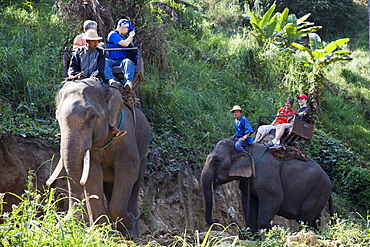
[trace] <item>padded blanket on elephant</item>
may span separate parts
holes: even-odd
[[[133,91],[129,92],[125,91],[123,87],[119,87],[118,89],[122,95],[124,102],[128,107],[132,109],[134,107],[141,108],[141,105],[140,100]]]
[[[289,150],[280,149],[275,151],[271,151],[271,152],[275,157],[276,159],[281,160],[288,160],[295,159],[305,161],[309,161],[310,159],[304,150],[300,150],[290,147],[289,146]]]

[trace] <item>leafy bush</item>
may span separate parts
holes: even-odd
[[[370,208],[370,173],[369,169],[367,169],[360,167],[351,167],[350,172],[344,177],[343,186],[343,194],[351,201],[355,204],[367,209]]]
[[[355,153],[347,149],[343,143],[335,139],[329,134],[325,133],[320,129],[314,136],[307,149],[311,157],[322,166],[329,176],[332,182],[334,191],[342,195],[347,200],[360,207],[366,213],[366,209],[370,208],[370,173],[368,167]]]

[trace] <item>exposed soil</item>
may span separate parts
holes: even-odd
[[[159,155],[157,150],[151,150],[154,155],[149,158],[159,171],[151,175],[146,174],[140,194],[139,204],[142,213],[139,220],[139,226],[141,234],[140,238],[133,241],[147,243],[154,240],[166,246],[172,240],[174,235],[183,237],[185,232],[191,235],[197,231],[206,232],[209,228],[204,219],[204,201],[200,181],[201,169],[193,170],[189,164],[185,163],[177,164],[181,169],[172,177],[165,177],[161,172],[161,165],[158,159]],[[20,194],[24,192],[29,169],[36,171],[38,189],[45,188],[45,183],[52,171],[51,166],[54,168],[59,158],[59,147],[51,145],[47,140],[30,137],[25,138],[14,135],[0,137],[0,193],[9,192]],[[228,232],[234,235],[238,235],[238,226],[242,229],[245,225],[242,212],[238,182],[233,182],[220,186],[215,194],[214,217],[219,219],[221,224],[225,226],[230,225]],[[299,225],[294,221],[288,221],[281,217],[276,217],[274,223],[283,224],[290,229],[297,230]],[[4,211],[10,211],[12,204],[19,202],[14,196],[6,195],[5,200]],[[57,181],[56,186],[67,188],[62,181]],[[214,227],[216,231],[222,230],[221,227]],[[55,158],[52,163],[53,155]]]

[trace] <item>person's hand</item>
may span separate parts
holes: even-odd
[[[98,47],[105,48],[105,43],[104,42],[100,42],[98,45]]]
[[[276,124],[275,123],[271,123],[271,126],[275,126]]]
[[[235,135],[234,135],[230,137],[230,139],[234,139]]]
[[[135,33],[136,35],[135,30],[131,31],[129,33],[129,38],[131,38],[132,39],[135,35]]]
[[[65,81],[71,81],[75,78],[73,77],[69,77],[65,78]]]

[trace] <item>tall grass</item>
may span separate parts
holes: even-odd
[[[62,74],[62,58],[60,50],[65,42],[70,38],[67,34],[61,18],[57,13],[53,13],[50,7],[51,1],[39,1],[37,4],[30,1],[24,1],[22,4],[5,6],[0,13],[1,20],[0,25],[0,91],[2,96],[14,99],[11,103],[13,110],[17,108],[19,104],[29,105],[34,104],[36,111],[28,112],[36,117],[45,117],[49,116],[53,108],[54,96],[51,92],[55,92],[59,86]]]
[[[67,200],[67,198],[59,198],[56,194],[56,189],[49,189],[42,193],[33,187],[32,176],[31,172],[24,195],[17,195],[9,193],[21,200],[19,205],[12,205],[12,212],[5,212],[1,211],[1,219],[3,222],[0,226],[0,246],[25,246],[29,247],[38,246],[121,246],[129,241],[125,240],[120,233],[112,229],[111,225],[103,226],[96,226],[98,225],[89,226],[83,221],[78,220],[73,217],[67,217],[65,212],[58,212],[57,207],[58,202],[62,200]],[[0,204],[4,204],[2,198]],[[81,212],[86,213],[80,208]]]
[[[346,142],[349,147],[354,150],[367,160],[370,158],[362,151],[369,149],[370,145],[370,92],[369,88],[370,84],[370,75],[369,71],[370,67],[369,55],[368,51],[358,50],[352,53],[353,60],[347,63],[342,63],[334,64],[328,69],[327,74],[328,81],[327,85],[327,89],[324,94],[324,105],[325,113],[321,121],[326,129],[332,132],[334,136]]]

